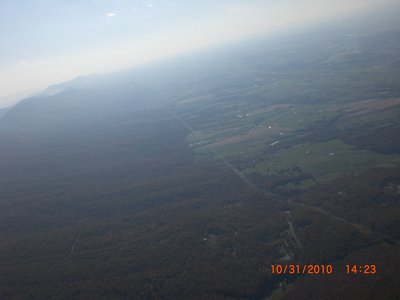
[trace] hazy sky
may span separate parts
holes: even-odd
[[[16,100],[15,95],[24,96],[31,91],[45,88],[49,85],[81,75],[119,70],[165,57],[242,39],[254,35],[273,33],[320,21],[366,11],[390,1],[376,0],[198,0],[29,0],[0,0],[0,108]]]

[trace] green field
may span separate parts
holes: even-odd
[[[358,149],[358,148],[344,143],[337,139],[326,142],[311,144],[300,144],[286,150],[283,150],[275,157],[268,158],[246,169],[244,173],[249,174],[255,172],[265,176],[270,176],[287,171],[295,167],[299,167],[304,173],[309,174],[319,181],[324,181],[332,179],[344,173],[351,173],[375,167],[383,167],[394,166],[400,162],[400,155],[382,155],[366,150]]]

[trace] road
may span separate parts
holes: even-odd
[[[400,244],[399,241],[375,231],[372,229],[365,226],[348,220],[342,217],[338,216],[326,211],[322,208],[299,202],[295,202],[287,199],[282,198],[276,194],[268,192],[258,187],[246,177],[246,175],[239,170],[228,161],[215,149],[215,148],[211,147],[209,148],[216,157],[230,170],[237,176],[241,179],[244,184],[251,190],[259,192],[267,197],[271,197],[276,200],[280,202],[312,211],[317,213],[322,214],[329,218],[334,220],[345,224],[369,236],[377,238],[383,241],[392,245]],[[169,106],[167,109],[172,116],[178,121],[180,122],[182,126],[189,130],[190,133],[194,134],[195,132],[193,128],[188,124],[177,114],[172,110]],[[294,227],[290,220],[287,217],[287,221],[289,226],[289,231],[301,249],[303,248],[295,233]]]

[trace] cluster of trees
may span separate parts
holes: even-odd
[[[49,139],[33,137],[35,145],[8,160],[3,160],[0,178],[3,187],[0,204],[0,215],[2,232],[0,265],[0,299],[48,298],[67,299],[104,299],[161,298],[165,299],[190,298],[202,299],[235,297],[240,298],[260,297],[269,293],[278,282],[267,273],[266,268],[276,257],[282,234],[287,228],[280,203],[252,191],[234,174],[216,165],[195,163],[194,155],[183,142],[187,131],[166,111],[155,120],[122,130],[111,129],[91,132],[90,142],[79,132],[61,137],[53,136]]]

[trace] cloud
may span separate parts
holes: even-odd
[[[151,9],[152,8],[154,8],[154,4],[150,3],[146,6]]]
[[[238,6],[229,6],[228,9],[229,12],[233,12],[241,10],[240,9],[240,7]]]
[[[117,14],[117,12],[113,11],[111,12],[109,12],[105,15],[109,18],[111,18],[116,16]]]

